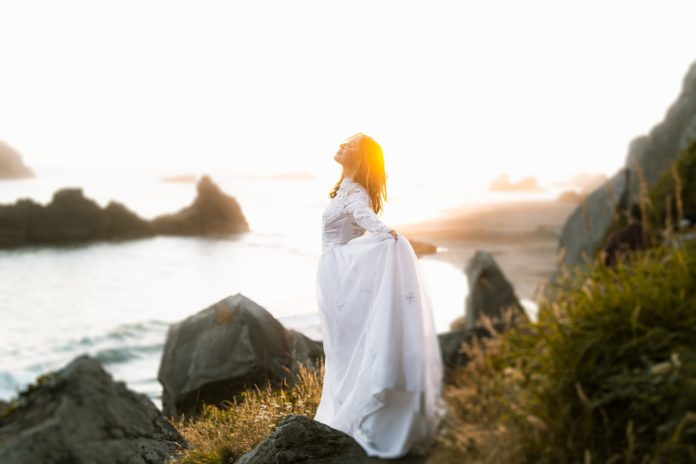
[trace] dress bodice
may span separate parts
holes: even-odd
[[[373,233],[388,232],[392,229],[382,222],[372,209],[372,201],[365,187],[346,176],[341,183],[335,196],[324,211],[322,217],[322,253],[334,246],[342,245],[354,238],[361,236],[367,230]]]

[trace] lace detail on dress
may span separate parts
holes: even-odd
[[[372,209],[372,201],[364,187],[348,178],[344,178],[336,194],[323,213],[322,244],[322,252],[333,246],[344,244],[350,240],[362,235],[367,230],[373,233],[388,232],[392,229],[382,222]]]

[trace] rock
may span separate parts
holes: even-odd
[[[609,178],[604,173],[593,173],[581,172],[574,175],[570,180],[573,187],[583,196],[604,184]]]
[[[203,176],[197,185],[198,195],[191,205],[175,213],[158,216],[152,222],[158,234],[190,236],[195,235],[222,234],[238,233],[249,231],[249,226],[236,199],[222,192],[209,176]]]
[[[35,177],[34,172],[24,164],[19,153],[3,141],[0,141],[0,179],[15,179]]]
[[[558,196],[556,201],[562,203],[578,203],[584,199],[584,195],[582,195],[574,190],[566,190]]]
[[[450,331],[455,331],[464,330],[466,326],[466,320],[463,314],[450,322],[449,327]]]
[[[181,174],[179,175],[167,176],[160,179],[161,182],[176,183],[197,183],[199,180],[199,176],[194,174]]]
[[[527,177],[522,179],[516,183],[511,182],[507,174],[502,174],[490,182],[489,190],[494,191],[532,192],[544,190],[539,187],[537,180],[533,177]]]
[[[241,294],[237,293],[171,326],[168,331],[157,378],[163,386],[163,412],[169,417],[194,416],[199,413],[204,403],[218,405],[254,385],[263,387],[268,384],[275,387],[286,381],[290,384],[294,381],[298,362],[315,361],[324,354],[319,344],[294,331],[289,331],[265,309]]]
[[[85,197],[81,188],[65,188],[57,191],[48,205],[43,206],[29,199],[20,199],[13,205],[0,205],[0,248],[30,245],[80,243],[98,240],[120,240],[154,236],[158,233],[180,235],[204,235],[214,233],[226,233],[250,230],[235,199],[226,195],[206,176],[198,185],[199,194],[192,206],[172,215],[165,215],[150,221],[141,218],[120,203],[112,201],[103,209],[94,201]]]
[[[511,284],[505,277],[492,256],[485,251],[477,250],[467,264],[465,270],[468,280],[469,292],[466,298],[465,307],[465,325],[466,329],[472,329],[479,325],[480,318],[485,315],[494,320],[502,320],[504,310],[510,306],[513,311],[513,319],[521,318],[527,320],[527,315],[515,294],[514,290]]]
[[[110,376],[94,358],[84,355],[75,359],[60,371],[39,378],[37,384],[22,392],[18,398],[16,408],[10,413],[0,418],[0,460],[3,464],[36,463],[114,464],[119,463],[149,464],[162,463],[179,448],[187,445],[179,433],[161,414],[153,403],[145,395],[132,392],[121,382],[114,382]]]
[[[85,198],[80,188],[65,188],[56,192],[48,206],[43,206],[28,199],[20,199],[13,205],[0,205],[0,247],[8,247],[35,244],[61,244],[113,239],[142,237],[153,235],[153,231],[148,222],[127,209],[123,205],[112,202],[104,209],[91,199]]]
[[[696,140],[696,61],[690,67],[683,81],[681,93],[668,110],[663,121],[653,127],[648,135],[641,136],[635,139],[630,143],[625,165],[630,171],[630,179],[628,204],[639,201],[640,195],[640,179],[638,171],[643,171],[648,187],[651,187],[664,171],[669,168],[669,164],[676,159],[679,153],[686,149],[691,141]]]
[[[688,147],[690,142],[696,139],[696,61],[691,66],[683,82],[681,93],[669,109],[663,121],[654,127],[649,134],[633,139],[629,145],[625,166],[621,168],[608,180],[589,194],[568,218],[563,228],[559,242],[557,267],[549,278],[542,297],[552,301],[560,289],[571,282],[562,280],[563,275],[571,276],[577,267],[579,271],[588,266],[604,243],[609,230],[621,211],[627,211],[630,204],[639,203],[641,178],[644,178],[647,188],[651,188],[679,154]]]
[[[629,171],[626,169],[622,169],[603,185],[587,196],[584,201],[575,208],[566,221],[562,229],[559,241],[559,247],[560,263],[568,268],[590,261],[603,244],[608,231],[619,211],[625,209],[627,198],[627,190]]]
[[[235,464],[290,464],[297,463],[342,464],[382,463],[386,460],[368,457],[360,445],[351,437],[343,432],[303,416],[291,414],[282,419],[275,431],[252,450],[237,460]],[[403,458],[397,459],[391,459],[387,462],[397,464],[418,464],[425,463],[425,458],[416,454],[411,454]]]
[[[292,359],[291,366],[291,372],[293,380],[299,373],[299,368],[300,364],[310,367],[318,368],[320,359],[324,358],[323,342],[313,340],[301,333],[292,329],[286,329],[286,336],[288,337]]]
[[[444,366],[448,368],[467,365],[469,359],[467,355],[460,352],[460,348],[464,343],[471,345],[475,339],[481,340],[492,337],[491,333],[486,327],[478,326],[472,329],[451,330],[453,331],[437,334]],[[494,330],[500,333],[504,332],[508,327],[504,322],[494,322],[493,325]]]
[[[115,201],[110,201],[104,209],[107,234],[108,239],[125,239],[145,237],[156,234],[149,221],[143,219],[131,211],[124,205]]]

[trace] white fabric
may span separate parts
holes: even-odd
[[[323,213],[322,250],[317,269],[317,297],[325,356],[325,373],[320,403],[314,419],[350,435],[363,447],[369,456],[384,458],[397,458],[430,444],[439,426],[445,411],[442,399],[442,360],[432,312],[430,296],[418,259],[408,240],[400,236],[396,240],[387,232],[391,229],[381,221],[371,208],[371,201],[365,187],[345,177],[337,193]]]

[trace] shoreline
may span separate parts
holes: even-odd
[[[559,237],[566,220],[576,207],[577,203],[562,203],[555,200],[519,201],[488,205],[465,206],[443,210],[438,218],[395,226],[396,231],[408,238],[432,243],[438,247],[438,252],[426,257],[447,262],[464,272],[467,263],[477,249],[484,250],[493,255],[504,274],[512,284],[518,297],[535,301],[539,285],[545,283],[555,269]]]

